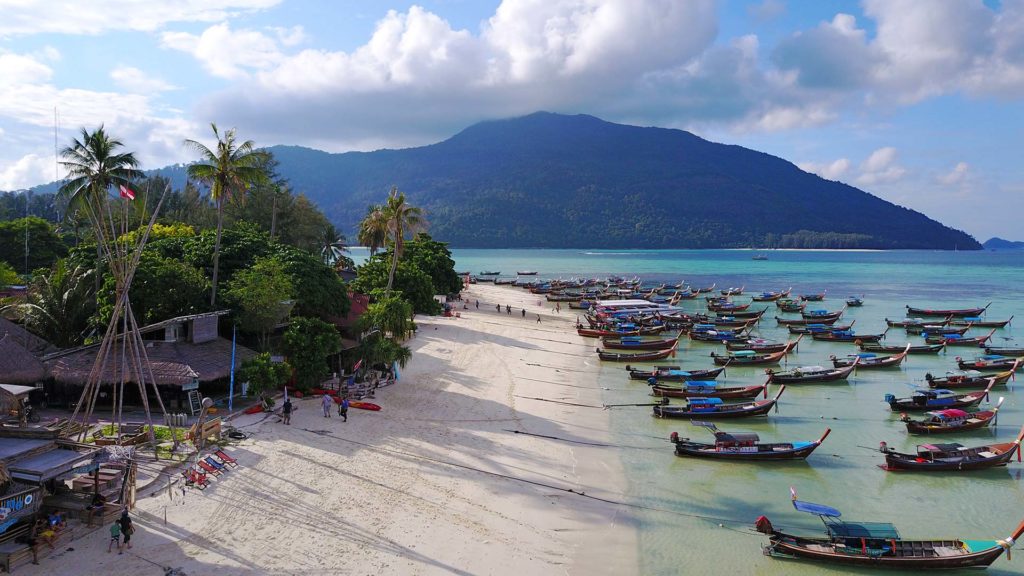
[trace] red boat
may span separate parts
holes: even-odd
[[[958,317],[974,317],[979,316],[986,311],[991,304],[991,302],[980,308],[958,309],[925,309],[912,307],[908,305],[906,307],[908,316],[912,316],[917,315],[921,316]]]
[[[906,425],[908,432],[912,434],[928,434],[960,432],[988,427],[995,419],[1005,398],[1001,397],[993,410],[969,412],[959,409],[951,409],[928,412],[924,420],[913,420],[906,414],[901,414],[901,419]]]
[[[651,340],[644,340],[637,336],[624,336],[619,338],[613,339],[606,338],[602,339],[602,346],[607,349],[636,350],[662,350],[672,347],[679,337]]]

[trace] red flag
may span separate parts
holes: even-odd
[[[119,186],[120,197],[129,199],[130,200],[135,200],[135,192],[123,185]]]
[[[363,360],[364,359],[360,359],[354,366],[353,368],[353,372],[358,371],[362,364]]]

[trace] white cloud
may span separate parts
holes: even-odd
[[[949,172],[937,177],[937,181],[941,184],[948,186],[958,185],[964,183],[968,176],[970,168],[968,163],[964,162],[960,162]]]
[[[302,26],[294,26],[290,28],[278,27],[273,27],[269,28],[275,35],[278,41],[284,46],[294,46],[306,42],[308,38]]]
[[[10,163],[0,164],[0,190],[16,190],[30,187],[40,182],[54,179],[54,160],[53,156],[46,158],[33,154],[28,154]]]
[[[816,174],[828,180],[840,180],[849,170],[851,166],[850,160],[846,158],[841,158],[829,163],[802,162],[797,164],[802,170]]]
[[[200,36],[182,32],[166,32],[162,34],[162,43],[164,47],[187,52],[200,61],[206,70],[215,76],[232,79],[245,78],[248,74],[246,69],[266,69],[280,62],[284,57],[280,50],[276,39],[257,31],[244,29],[232,31],[227,22],[208,27]]]
[[[891,183],[899,181],[907,174],[907,170],[897,163],[897,150],[893,147],[885,147],[874,150],[860,166],[861,174],[856,178],[857,183],[865,186],[886,183]]]
[[[110,72],[110,76],[117,86],[126,91],[132,93],[144,93],[161,92],[175,89],[174,86],[159,77],[151,76],[139,69],[129,66],[119,65]]]
[[[137,0],[95,0],[85,3],[78,0],[0,0],[0,37],[48,33],[86,35],[98,35],[113,30],[130,30],[153,31],[173,22],[217,22],[238,14],[265,9],[278,4],[281,0],[177,0],[170,2],[141,2]]]
[[[781,0],[764,0],[759,4],[747,6],[747,11],[748,15],[760,23],[768,22],[777,18],[786,12],[786,3]]]
[[[19,84],[44,82],[49,80],[53,73],[52,69],[33,56],[0,51],[0,91],[5,86],[15,86]]]

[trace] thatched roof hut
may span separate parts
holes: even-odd
[[[0,336],[9,335],[14,341],[34,355],[38,357],[57,351],[59,349],[42,338],[32,333],[22,326],[0,316]]]
[[[42,362],[27,349],[16,341],[11,333],[0,335],[0,382],[10,384],[18,384],[31,385],[46,378],[46,370]]]

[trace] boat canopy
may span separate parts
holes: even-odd
[[[966,411],[958,409],[948,409],[939,411],[929,412],[930,415],[938,417],[944,419],[955,419],[967,417],[969,415]]]
[[[863,359],[875,358],[877,354],[871,353],[859,353],[854,356]]]
[[[686,384],[687,389],[714,389],[718,386],[716,381],[688,381]]]
[[[720,405],[724,403],[721,398],[713,398],[692,398],[688,400],[689,404],[694,405],[702,405],[706,406],[715,405]]]
[[[827,369],[822,366],[802,366],[793,370],[794,373],[810,373],[827,372],[833,369]]]
[[[841,512],[833,507],[794,499],[792,502],[795,509],[799,511],[821,516],[826,516],[836,518],[841,517]]]
[[[829,522],[828,529],[831,535],[835,537],[846,538],[860,538],[882,540],[897,540],[901,539],[898,531],[894,525],[890,523],[870,522]]]
[[[819,309],[817,310],[812,310],[806,313],[806,315],[810,316],[811,315],[824,315],[828,314],[828,310]]]
[[[752,350],[745,350],[733,352],[732,356],[741,357],[752,357],[756,355],[756,352]]]
[[[760,439],[756,433],[730,433],[722,431],[716,431],[715,434],[716,443],[723,444],[732,444],[749,445],[757,443]]]
[[[948,444],[930,444],[918,445],[918,453],[935,452],[952,452],[964,449],[963,445],[956,443],[950,443]]]
[[[1006,357],[1002,355],[996,354],[991,354],[989,355],[985,355],[981,356],[981,359],[986,360],[999,360],[1006,359]]]
[[[964,321],[969,322],[977,322],[982,321],[982,318],[977,316],[971,316],[963,318]]]

